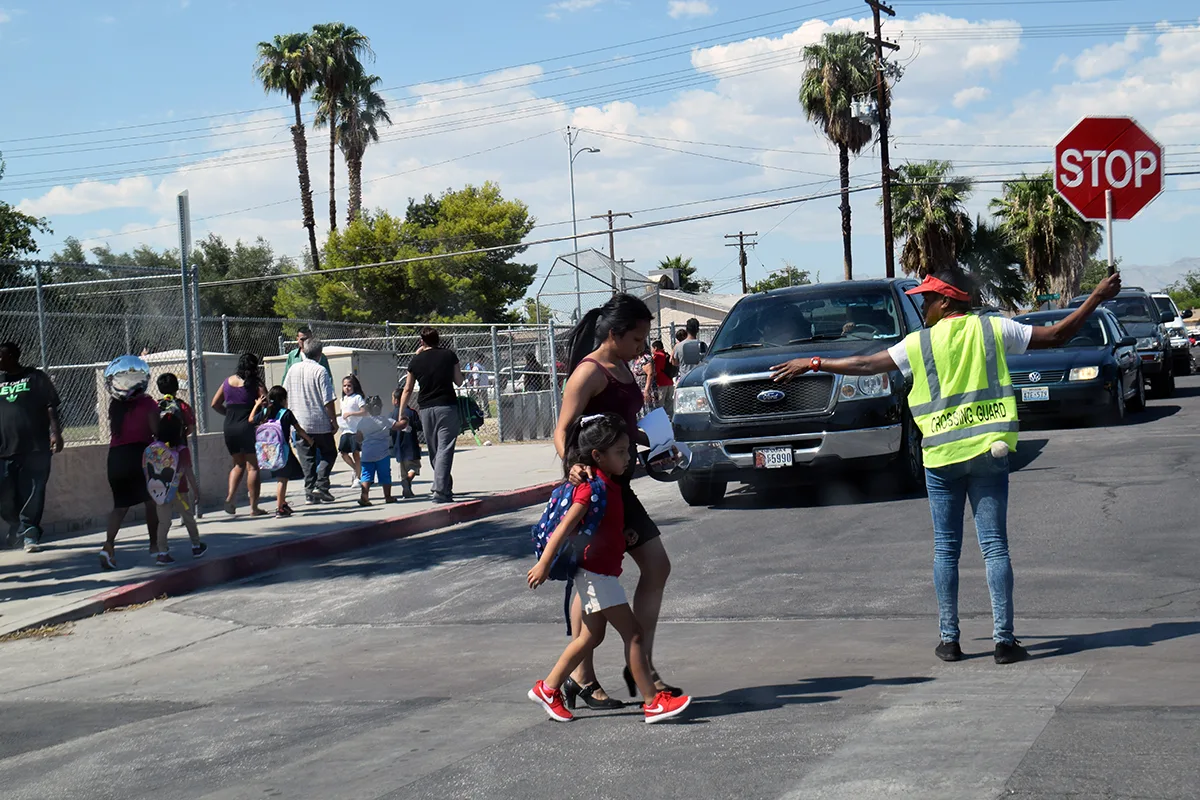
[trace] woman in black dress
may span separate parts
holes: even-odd
[[[227,514],[236,514],[235,495],[242,478],[246,480],[252,516],[264,516],[268,513],[259,508],[259,498],[261,483],[255,448],[255,427],[251,420],[251,414],[258,399],[266,394],[259,373],[259,359],[254,353],[244,353],[240,357],[236,373],[225,380],[213,398],[211,407],[225,418],[223,428],[226,446],[233,460],[233,465],[229,476],[228,491],[224,509]]]

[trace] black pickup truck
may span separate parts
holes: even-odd
[[[772,383],[770,367],[797,357],[834,357],[873,353],[890,346],[924,325],[920,298],[903,294],[917,283],[909,278],[816,284],[745,296],[731,311],[713,339],[705,360],[682,380],[676,391],[674,425],[676,439],[690,447],[693,456],[679,485],[684,500],[694,506],[720,503],[731,481],[770,486],[817,480],[833,469],[892,470],[906,488],[920,487],[924,479],[919,433],[906,407],[907,385],[900,372],[859,378],[812,372],[785,384]]]

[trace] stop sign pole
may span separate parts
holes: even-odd
[[[1115,272],[1113,219],[1132,219],[1161,193],[1163,186],[1163,153],[1161,145],[1134,120],[1127,117],[1088,117],[1081,120],[1062,137],[1055,147],[1054,189],[1086,220],[1105,220],[1109,273]]]

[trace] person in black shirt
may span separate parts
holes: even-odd
[[[26,552],[39,552],[42,535],[41,522],[51,465],[51,453],[62,452],[63,442],[58,412],[59,396],[49,376],[39,369],[22,367],[20,346],[13,342],[0,343],[0,517],[11,526],[3,543],[12,548],[22,536]]]
[[[452,350],[440,347],[440,338],[436,329],[427,326],[420,333],[421,345],[411,362],[399,407],[405,409],[416,384],[420,386],[418,401],[419,415],[433,472],[433,502],[448,503],[453,501],[453,481],[451,473],[456,441],[460,431],[460,425],[456,387],[463,385],[464,377],[458,357]]]

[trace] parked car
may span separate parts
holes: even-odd
[[[1101,308],[1096,311],[1065,347],[1036,350],[1008,357],[1007,362],[1018,404],[1018,415],[1023,418],[1040,415],[1090,419],[1102,423],[1120,424],[1127,411],[1139,411],[1145,408],[1145,388],[1137,346],[1137,338],[1129,334],[1111,311]],[[1072,313],[1066,309],[1027,314],[1016,318],[1017,322],[1034,326],[1051,326]]]
[[[1126,331],[1137,339],[1137,349],[1140,357],[1143,376],[1149,383],[1153,396],[1168,397],[1174,394],[1175,388],[1174,365],[1174,354],[1170,339],[1166,334],[1165,325],[1174,319],[1170,312],[1161,312],[1147,291],[1138,287],[1129,287],[1124,289],[1114,298],[1105,302],[1102,306],[1113,312]],[[1080,306],[1086,299],[1086,295],[1072,299],[1069,305],[1073,308]]]
[[[851,465],[858,469],[893,470],[905,485],[920,486],[924,478],[919,432],[906,408],[907,384],[899,372],[867,377],[844,377],[825,373],[807,374],[783,385],[772,382],[770,367],[796,357],[831,357],[873,353],[892,345],[923,325],[919,299],[903,294],[917,283],[909,278],[810,285],[754,294],[741,299],[722,323],[704,360],[682,380],[676,390],[674,425],[676,438],[690,448],[693,456],[679,485],[684,500],[693,506],[719,503],[732,480],[758,485],[780,485],[824,476],[831,467]]]

